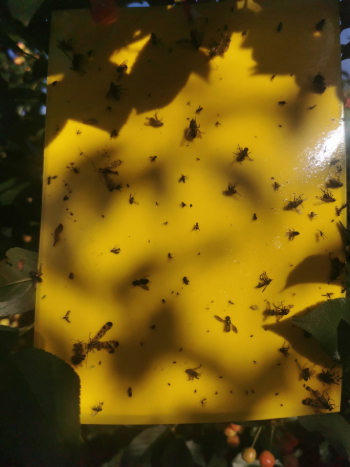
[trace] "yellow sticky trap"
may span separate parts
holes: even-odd
[[[326,388],[316,375],[334,363],[291,320],[330,298],[342,297],[341,277],[330,284],[330,253],[344,260],[338,221],[346,222],[346,208],[336,214],[346,199],[345,186],[330,189],[336,202],[328,202],[326,187],[333,178],[345,184],[345,165],[338,35],[338,13],[336,1],[311,1],[301,5],[289,0],[277,9],[248,7],[235,11],[235,2],[195,5],[194,23],[188,23],[183,7],[165,8],[121,9],[117,23],[102,27],[93,22],[88,11],[62,11],[53,13],[49,70],[50,77],[65,75],[54,87],[49,85],[44,176],[43,206],[40,254],[44,281],[38,286],[36,314],[36,345],[70,362],[75,347],[76,370],[81,379],[81,423],[176,423],[279,418],[313,413],[316,409],[301,402],[314,396],[304,385],[321,392]],[[58,40],[70,40],[75,53],[84,56],[74,63],[56,46]],[[339,410],[340,386],[333,385],[327,392]],[[315,24],[326,17],[324,29],[315,37]],[[312,367],[312,380],[304,382],[303,369]]]

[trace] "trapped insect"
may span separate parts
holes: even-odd
[[[179,184],[181,182],[185,183],[186,179],[187,181],[189,177],[184,175],[181,175],[180,179],[178,180]]]
[[[228,189],[223,192],[226,196],[231,196],[235,194],[239,194],[237,195],[241,196],[239,192],[236,190],[236,186],[240,183],[238,182],[234,183],[230,182],[228,184]]]
[[[276,31],[279,32],[282,30],[283,23],[281,22],[280,22],[277,27]]]
[[[192,230],[193,231],[194,230],[198,230],[199,232],[200,228],[199,230],[199,225],[200,224],[196,223]]]
[[[334,294],[335,293],[325,293],[327,294],[322,294],[322,296],[327,296],[330,300]]]
[[[347,203],[343,204],[340,208],[335,207],[337,217],[338,216],[340,216],[341,211],[347,207]]]
[[[259,276],[260,281],[256,287],[257,288],[263,288],[262,292],[264,292],[268,285],[271,283],[273,279],[268,278],[268,277],[265,271]]]
[[[151,162],[155,162],[157,158],[157,156],[150,156],[149,159]]]
[[[136,192],[135,195],[131,196],[133,195],[131,193],[129,197],[129,202],[130,204],[134,204],[138,205],[139,203],[135,201],[135,198]]]
[[[164,125],[162,121],[162,119],[158,119],[157,113],[155,113],[154,117],[145,117],[148,122],[144,123],[144,125],[149,126],[156,127],[154,128],[160,127]]]
[[[309,216],[311,220],[319,216],[318,215],[316,212],[311,212],[309,215]]]
[[[329,385],[334,384],[339,385],[340,380],[342,379],[333,367],[329,369],[327,369],[323,368],[321,373],[318,374],[318,378],[325,384]]]
[[[81,73],[85,73],[86,72],[82,70],[82,67],[84,63],[84,56],[81,54],[74,53],[73,56],[73,58],[71,60],[72,65],[71,70],[76,71]]]
[[[199,106],[195,112],[197,114],[198,114],[203,110],[203,106],[202,108],[200,104]]]
[[[285,342],[284,342],[282,347],[279,349],[278,350],[285,356],[283,357],[287,357],[289,355],[289,351],[290,347],[288,344],[286,347]]]
[[[329,176],[329,177],[326,182],[326,187],[331,188],[335,188],[342,187],[343,185],[343,184],[340,180],[340,176],[335,177]]]
[[[214,45],[209,49],[208,54],[210,59],[213,58],[218,55],[222,55],[226,52],[228,51],[231,41],[227,34],[228,33],[225,33],[219,43],[216,43],[214,40]]]
[[[98,404],[93,407],[92,406],[92,411],[91,416],[95,416],[100,412],[102,411],[103,402],[99,402]]]
[[[186,369],[185,372],[188,376],[188,381],[192,381],[195,379],[193,378],[199,379],[202,373],[197,372],[196,370],[200,369],[202,365],[200,363],[199,367],[192,369]]]
[[[325,92],[326,88],[325,78],[319,73],[313,78],[312,84],[313,88],[313,89],[315,93],[322,94]]]
[[[115,349],[119,346],[119,342],[117,341],[112,340],[108,341],[103,341],[101,342],[100,340],[113,325],[113,323],[111,322],[107,322],[94,337],[92,340],[91,338],[88,344],[87,343],[87,348],[86,353],[96,350],[100,351],[101,349],[105,349],[110,353],[114,353]]]
[[[56,229],[55,228],[54,235],[54,241],[53,246],[54,246],[59,242],[60,238],[60,234],[62,233],[63,229],[63,225],[60,223]]]
[[[287,102],[285,101],[279,101],[278,104],[283,107]]]
[[[106,98],[108,99],[113,98],[118,101],[120,100],[121,96],[126,94],[126,89],[122,88],[121,85],[111,82],[109,91],[107,93]]]
[[[249,156],[250,153],[248,148],[246,146],[244,149],[238,145],[238,149],[237,147],[238,152],[232,152],[237,156],[236,160],[241,163],[242,162],[246,159],[253,161]]]
[[[149,288],[147,284],[150,282],[146,277],[148,276],[145,276],[145,277],[138,280],[134,280],[132,283],[132,285],[137,286],[139,286],[145,290],[149,290]]]
[[[128,62],[128,60],[124,60],[119,66],[118,64],[116,70],[119,75],[118,80],[122,78],[123,74],[128,68],[127,64]]]
[[[317,106],[315,105],[311,106],[307,108],[308,111],[312,110]]]
[[[111,162],[107,163],[105,167],[103,168],[99,168],[98,170],[101,176],[102,176],[103,182],[106,186],[109,192],[117,189],[117,186],[110,176],[111,175],[119,175],[118,171],[114,169],[122,164],[121,160]]]
[[[316,408],[323,409],[330,411],[334,410],[335,406],[333,399],[331,399],[326,390],[321,394],[318,390],[314,390],[308,386],[305,388],[312,393],[314,397],[314,399],[310,398],[307,398],[302,401],[303,406],[304,405],[308,405]]]
[[[205,397],[204,399],[203,399],[200,401],[203,407],[204,406],[206,405],[206,401],[207,401]]]
[[[42,280],[41,276],[43,275],[41,265],[40,265],[39,269],[35,271],[29,271],[29,275],[32,280],[34,288],[36,289],[37,285],[37,283],[41,283],[42,281]]]
[[[293,241],[296,236],[300,235],[301,234],[293,229],[294,228],[290,229],[288,228],[286,233],[285,234],[286,238],[287,236],[290,242],[291,239]]]
[[[130,386],[127,391],[128,396],[131,397],[132,397],[132,389]]]
[[[231,318],[228,316],[227,315],[225,319],[220,318],[219,316],[215,315],[214,318],[223,323],[224,323],[224,332],[230,332],[231,327],[232,325],[232,331],[236,333],[238,333],[238,331],[235,325],[231,322]]]
[[[276,316],[276,321],[279,322],[283,317],[284,316],[288,315],[291,309],[295,305],[286,305],[288,306],[283,305],[283,301],[278,307],[274,303],[273,305],[275,309],[270,308],[270,302],[266,300],[266,308],[264,312],[264,322],[268,317],[272,316]]]
[[[120,252],[120,248],[113,248],[109,251],[114,254],[119,254]]]
[[[297,359],[295,361],[298,367],[300,373],[300,377],[305,381],[307,381],[312,378],[315,374],[316,372],[313,370],[314,366],[315,365],[309,366],[308,366],[307,362],[302,368]]]
[[[67,321],[67,323],[71,323],[70,319],[69,321],[70,310],[68,310],[65,315],[62,319]]]
[[[273,187],[275,191],[279,191],[278,190],[282,185],[276,182],[276,181],[273,183]]]
[[[320,237],[324,240],[326,238],[327,238],[323,231],[322,231],[319,229],[317,229],[319,233],[318,236],[319,234],[319,238]]]
[[[70,360],[73,365],[76,366],[80,365],[85,359],[86,357],[85,347],[86,345],[82,341],[73,345],[73,355]]]
[[[299,214],[301,214],[301,212],[299,208],[300,204],[302,206],[304,205],[302,203],[308,199],[302,199],[302,196],[304,195],[301,195],[296,198],[294,192],[293,194],[293,200],[291,201],[284,200],[289,204],[286,205],[284,209],[288,211],[293,210],[294,210]]]
[[[183,278],[183,283],[187,285],[189,285],[189,280],[186,276],[184,277]]]
[[[196,119],[191,119],[190,123],[189,128],[185,130],[185,138],[191,141],[196,138],[200,138],[201,140],[202,136],[200,135],[205,134],[199,130],[200,126],[200,124],[197,125]]]

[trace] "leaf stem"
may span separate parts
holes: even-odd
[[[255,445],[258,439],[258,438],[260,435],[262,428],[262,426],[260,426],[256,434],[251,447],[254,448]]]
[[[273,439],[275,428],[274,424],[273,426],[272,424],[271,430],[270,441],[269,446],[269,450],[271,451]]]
[[[30,278],[26,278],[28,279],[24,279],[20,280],[10,283],[5,284],[0,286],[0,288],[6,287],[12,285],[19,283],[30,281],[32,281],[32,279]]]

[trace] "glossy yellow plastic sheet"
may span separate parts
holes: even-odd
[[[345,186],[331,189],[336,202],[320,201],[329,176],[345,183],[344,154],[337,1],[287,1],[282,3],[224,2],[191,6],[193,22],[189,22],[182,6],[120,10],[120,17],[114,25],[101,26],[93,22],[88,11],[60,11],[53,14],[50,51],[40,260],[44,281],[38,286],[36,316],[36,345],[70,362],[74,342],[89,343],[107,321],[114,325],[99,341],[118,340],[119,346],[113,354],[104,349],[92,351],[76,370],[81,379],[81,423],[182,423],[275,418],[315,413],[316,408],[301,404],[310,396],[296,363],[311,365],[315,375],[307,384],[321,392],[326,389],[316,375],[334,364],[313,338],[306,338],[302,329],[292,324],[291,317],[303,315],[329,298],[341,297],[342,277],[330,284],[330,253],[344,260],[338,220],[346,222],[346,209],[337,217],[335,208],[346,202]],[[75,52],[85,56],[78,72],[72,69],[71,56],[57,47],[58,40],[69,41]],[[120,188],[109,192],[102,169],[118,159],[124,161],[109,178]],[[278,323],[275,315],[264,319],[268,300],[271,308],[294,305]],[[231,39],[228,50],[211,58],[208,51],[224,37]],[[325,79],[326,91],[318,94],[311,82],[319,72]],[[230,317],[238,332],[224,332],[224,325],[214,317]],[[191,119],[196,119],[201,135],[191,140],[187,132]],[[106,98],[111,81],[121,87],[120,99]],[[332,385],[328,393],[339,411],[340,386]],[[189,40],[193,30],[204,39],[198,51]],[[285,210],[294,195],[305,200],[297,209]],[[256,288],[264,271],[271,280],[267,288]],[[238,146],[249,149],[249,158],[237,161]],[[54,247],[54,231],[61,223],[64,227]],[[147,126],[156,113],[163,126]],[[192,381],[186,370],[198,368],[199,376]],[[315,24],[325,17],[324,30],[316,32]],[[237,194],[227,193],[229,182],[236,185]],[[116,68],[126,60],[128,69],[118,72]],[[300,233],[289,240],[288,229]],[[101,403],[96,417],[91,409]],[[286,357],[279,349],[290,346]],[[62,319],[69,310],[69,321]]]

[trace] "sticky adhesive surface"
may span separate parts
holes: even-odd
[[[117,340],[120,344],[112,355],[105,349],[91,351],[76,370],[81,379],[81,423],[186,423],[287,417],[313,413],[316,409],[302,404],[302,400],[312,396],[305,388],[297,366],[312,365],[316,374],[333,364],[313,338],[306,338],[302,329],[292,324],[291,317],[302,315],[331,297],[341,297],[342,277],[328,285],[331,267],[329,252],[344,261],[338,220],[346,223],[346,209],[337,217],[335,208],[346,202],[345,186],[331,189],[336,202],[320,201],[329,175],[345,183],[345,163],[341,92],[337,3],[332,1],[288,2],[263,9],[252,2],[241,8],[230,2],[197,5],[191,10],[194,21],[189,23],[182,7],[121,9],[117,23],[105,27],[94,23],[87,10],[61,11],[53,14],[49,68],[43,201],[40,259],[44,280],[38,287],[36,307],[36,345],[70,362],[74,342],[89,343],[107,321],[114,324],[99,341]],[[81,71],[72,70],[72,52],[58,49],[57,40],[69,40],[74,52],[83,55]],[[278,323],[273,315],[264,320],[267,302],[277,307],[294,305]],[[227,51],[210,59],[207,51],[225,35],[231,40]],[[115,174],[107,174],[118,189],[109,192],[103,170],[114,161],[123,161]],[[224,324],[214,318],[229,316],[239,333],[224,332]],[[187,133],[191,119],[195,119],[202,136],[192,140]],[[323,93],[317,93],[312,79],[320,72],[327,86]],[[341,386],[332,385],[328,393],[339,410]],[[299,212],[285,209],[294,196],[304,199]],[[120,99],[106,98],[111,82],[119,86]],[[305,384],[322,392],[326,387],[315,377]],[[238,147],[249,149],[249,159],[237,160]],[[264,271],[271,281],[265,289],[257,287]],[[156,113],[164,126],[145,126]],[[199,50],[195,50],[190,32],[203,40]],[[185,370],[199,368],[200,375],[192,381]],[[54,233],[59,224],[64,226],[54,247]],[[314,26],[325,17],[324,29],[317,33]],[[92,408],[101,402],[101,411],[91,418]],[[127,59],[127,69],[118,74],[117,67]],[[299,233],[290,240],[285,236],[289,229]],[[238,193],[227,193],[231,181]],[[278,349],[289,346],[287,357]],[[62,319],[69,310],[69,322]]]

